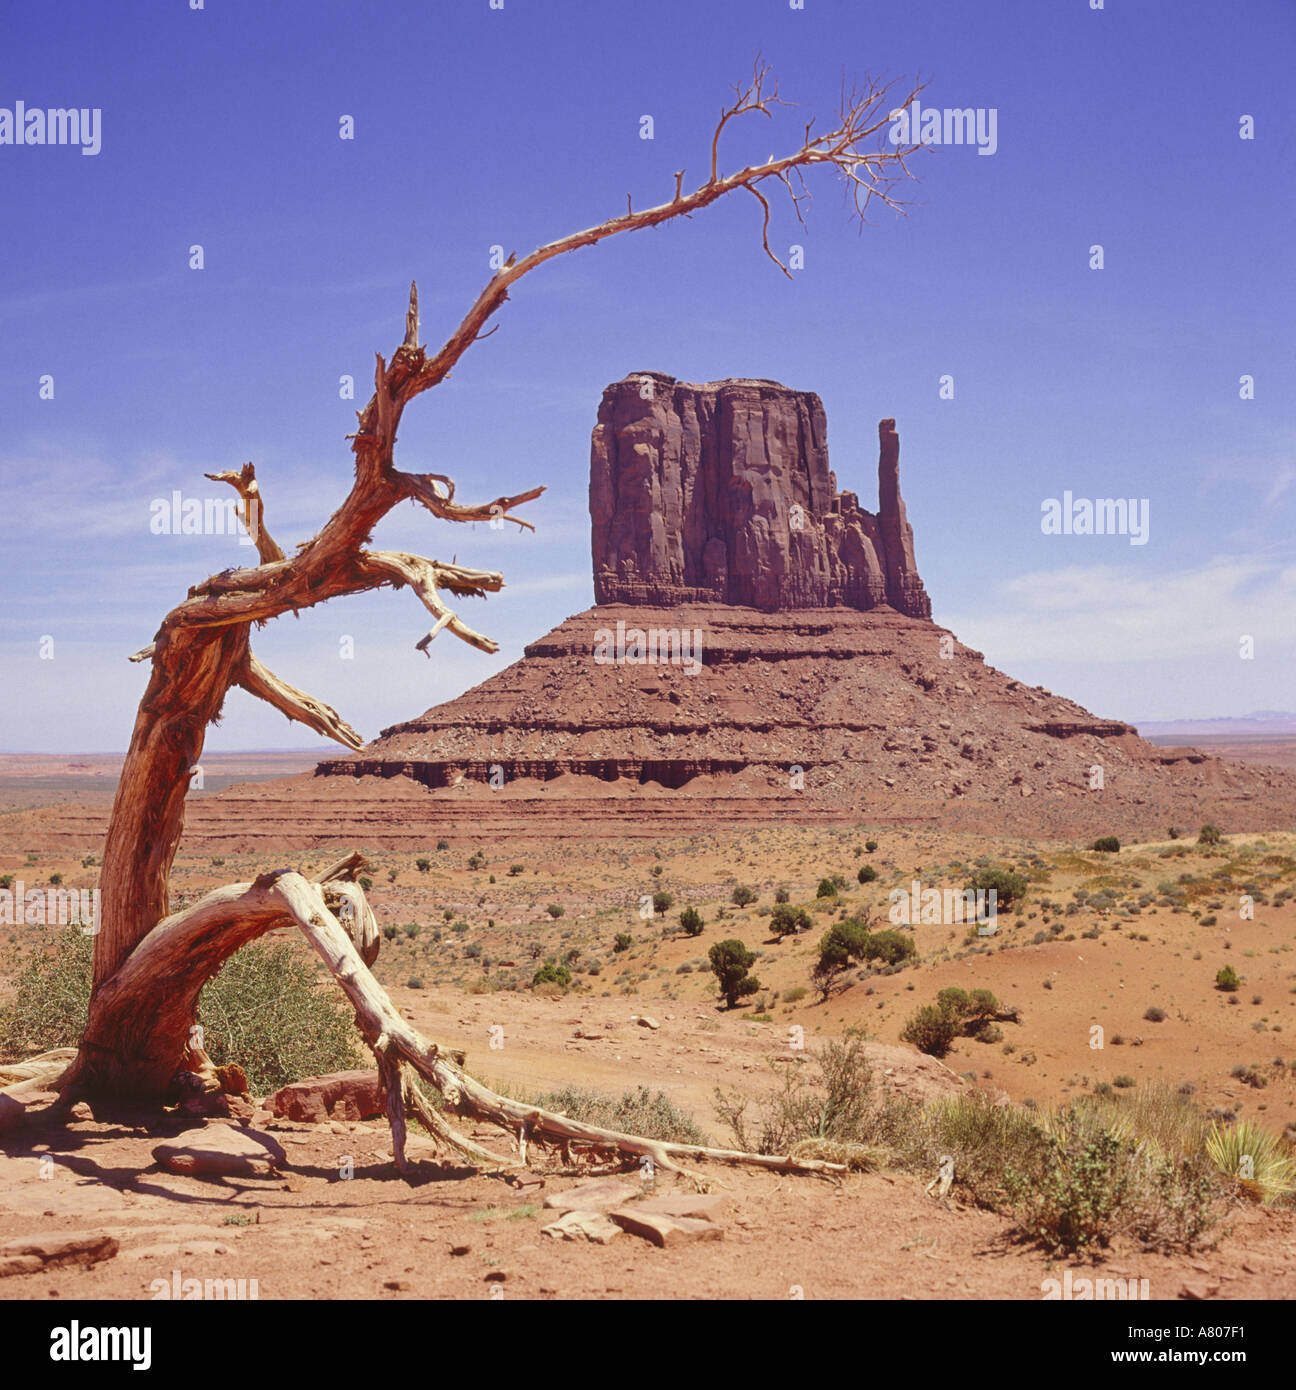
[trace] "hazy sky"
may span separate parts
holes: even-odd
[[[837,480],[875,505],[877,419],[898,418],[904,493],[935,618],[1001,668],[1116,718],[1215,716],[1295,707],[1296,637],[1296,147],[1292,93],[1296,8],[1287,0],[976,0],[804,0],[538,0],[336,3],[331,0],[99,0],[0,8],[0,142],[17,106],[99,109],[101,148],[0,144],[0,439],[6,560],[0,654],[7,677],[0,750],[123,749],[148,670],[127,663],[191,583],[254,554],[231,537],[153,534],[154,500],[221,495],[201,474],[255,460],[272,533],[287,550],[315,531],[346,493],[352,465],[346,435],[372,384],[373,355],[400,342],[409,278],[420,281],[424,340],[437,347],[487,280],[492,245],[518,251],[671,193],[675,169],[701,180],[719,106],[761,50],[800,109],[735,127],[721,148],[728,167],[794,146],[807,116],[830,120],[843,76],[924,77],[923,105],[996,111],[996,152],[956,145],[921,152],[907,219],[882,211],[860,232],[832,175],[812,178],[807,230],[776,203],[771,243],[805,250],[790,282],[761,253],[757,203],[737,196],[686,221],[579,252],[528,277],[449,381],[409,407],[397,463],[455,476],[461,500],[549,485],[527,512],[539,533],[449,526],[407,506],[380,526],[375,543],[505,571],[510,587],[464,615],[502,643],[491,658],[442,635],[429,662],[412,646],[429,624],[413,595],[386,591],[334,602],[254,635],[254,650],[278,674],[333,704],[367,737],[483,680],[591,598],[587,497],[589,434],[604,385],[643,368],[694,381],[758,375],[822,395]],[[1040,506],[1066,493],[1147,500],[1148,538],[1043,534]],[[316,746],[316,737],[236,691],[209,748]]]

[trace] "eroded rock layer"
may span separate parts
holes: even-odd
[[[879,511],[862,509],[854,492],[839,492],[828,460],[825,413],[817,395],[761,380],[732,380],[695,386],[658,373],[637,373],[605,389],[592,437],[590,487],[595,601],[661,607],[688,602],[725,602],[770,612],[845,606],[867,611],[884,604],[913,617],[930,617],[931,606],[917,571],[913,540],[899,486],[899,441],[892,418],[880,421]]]

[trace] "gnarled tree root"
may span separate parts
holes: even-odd
[[[424,1038],[400,1014],[369,969],[378,939],[375,921],[359,884],[348,880],[362,861],[353,855],[313,881],[290,869],[263,875],[252,884],[224,886],[156,926],[96,993],[81,1053],[63,1080],[65,1102],[85,1093],[92,1102],[119,1071],[114,1060],[96,1056],[95,1035],[133,1038],[130,1073],[139,1077],[146,1056],[161,1090],[179,1065],[192,1068],[195,1049],[190,1023],[201,987],[237,947],[275,927],[297,924],[355,1008],[357,1025],[376,1058],[383,1084],[397,1170],[407,1174],[406,1117],[412,1114],[436,1141],[477,1165],[499,1170],[527,1166],[528,1146],[559,1149],[563,1154],[650,1164],[700,1180],[681,1166],[684,1161],[710,1161],[787,1172],[835,1176],[848,1171],[843,1164],[661,1141],[592,1125],[497,1094],[466,1074],[451,1052]],[[415,1073],[436,1088],[453,1114],[499,1126],[515,1138],[517,1158],[504,1158],[459,1133],[414,1084]]]

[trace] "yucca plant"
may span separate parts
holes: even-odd
[[[1242,1121],[1225,1127],[1213,1126],[1206,1142],[1207,1153],[1212,1162],[1221,1172],[1230,1177],[1254,1200],[1266,1205],[1296,1190],[1296,1162],[1279,1137],[1250,1121]]]

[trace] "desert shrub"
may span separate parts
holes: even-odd
[[[934,1004],[923,1006],[910,1018],[901,1034],[902,1039],[929,1055],[942,1057],[947,1054],[955,1038],[961,1036],[977,1037],[985,1032],[999,1009],[998,1001],[990,991],[981,989],[968,992],[956,987],[949,987],[939,992]]]
[[[665,890],[659,890],[652,895],[652,905],[656,914],[661,915],[670,910],[674,902],[673,894]]]
[[[871,839],[866,842],[865,848],[869,854],[875,852],[878,847],[878,841]]]
[[[883,930],[867,934],[867,939],[864,945],[864,959],[869,960],[878,959],[891,966],[896,966],[917,955],[917,947],[912,937],[904,932],[890,927]]]
[[[237,1063],[245,1072],[253,1094],[263,1094],[304,1077],[353,1068],[361,1063],[353,1014],[331,980],[319,981],[312,963],[287,944],[254,942],[236,951],[203,990],[198,1001],[198,1020],[204,1030],[204,1048],[216,1066]]]
[[[286,944],[253,943],[236,952],[199,995],[198,1018],[204,1033],[203,1047],[216,1065],[236,1063],[244,1069],[254,1093],[264,1093],[303,1077],[358,1066],[359,1054],[351,1009],[344,1007],[331,982],[318,982],[311,964]],[[12,1000],[0,1013],[0,1051],[18,1056],[77,1044],[85,1027],[92,969],[93,938],[74,927],[50,935],[49,945],[35,952],[20,972]]]
[[[1121,845],[1117,836],[1104,836],[1095,840],[1092,846],[1093,851],[1107,853],[1115,853],[1119,851]]]
[[[631,934],[626,932],[621,932],[616,934],[614,939],[613,950],[616,953],[621,953],[631,948],[633,944],[633,938]]]
[[[436,847],[438,851],[448,850],[450,846],[448,839],[442,838],[437,841]]]
[[[520,863],[514,863],[509,866],[508,873],[509,876],[519,876],[525,872],[525,866]]]
[[[690,1114],[680,1109],[663,1091],[650,1092],[647,1086],[640,1085],[637,1091],[626,1090],[620,1098],[572,1086],[537,1097],[534,1103],[544,1109],[562,1112],[574,1120],[666,1142],[703,1145],[709,1141]]]
[[[1215,979],[1216,987],[1221,990],[1228,992],[1236,991],[1240,984],[1240,978],[1232,965],[1226,965],[1217,972]]]
[[[1144,1020],[1154,1022],[1163,1022],[1167,1017],[1166,1011],[1156,1006],[1150,1006],[1145,1012],[1143,1016]]]
[[[805,986],[798,985],[790,987],[783,992],[782,997],[783,1002],[789,1004],[794,1004],[805,998],[809,992]]]
[[[1201,826],[1198,837],[1198,845],[1211,846],[1219,844],[1222,839],[1222,831],[1216,826],[1209,823]]]
[[[786,887],[780,886],[775,893],[775,904],[787,904],[790,900],[790,890]]]
[[[996,910],[1006,910],[1024,897],[1027,887],[1026,879],[1020,874],[1001,868],[987,868],[979,871],[965,886],[965,891],[994,891],[996,895],[995,902]]]
[[[775,906],[771,914],[770,922],[772,932],[780,938],[810,929],[812,923],[809,914],[802,908],[795,908],[783,903]]]
[[[9,1003],[0,1009],[0,1053],[12,1059],[78,1043],[86,1022],[92,970],[93,938],[78,927],[69,927],[56,932],[47,932],[18,975],[15,992]]]
[[[735,1007],[739,999],[755,993],[760,987],[759,980],[747,973],[756,958],[739,940],[730,938],[712,945],[709,954],[711,970],[716,976],[720,993],[729,1008]]]
[[[748,886],[740,885],[733,889],[730,900],[737,906],[744,907],[756,902],[759,897],[759,892],[755,889]]]
[[[412,976],[407,979],[406,987],[415,990],[420,990],[424,988],[424,980],[420,977]]]
[[[1092,1111],[1073,1106],[1060,1113],[1043,1136],[1043,1151],[1034,1164],[1011,1163],[1005,1174],[1005,1186],[1022,1228],[1051,1250],[1073,1252],[1096,1244],[1107,1245],[1118,1229],[1120,1213],[1134,1181],[1130,1143],[1111,1130]]]
[[[425,873],[429,871],[431,866],[431,860],[426,857],[420,857],[416,859],[416,868],[421,872]]]
[[[1137,1084],[1134,1078],[1126,1074],[1122,1074],[1114,1078],[1112,1084],[1116,1088],[1124,1089],[1133,1087]]]
[[[558,963],[551,957],[534,974],[532,980],[532,987],[544,985],[556,985],[562,990],[566,990],[570,986],[571,980],[570,971],[566,965]]]
[[[750,1100],[736,1092],[716,1091],[715,1109],[732,1132],[739,1148],[760,1153],[823,1157],[859,1169],[878,1167],[886,1152],[869,1141],[874,1127],[871,1073],[861,1040],[857,1037],[841,1042],[829,1042],[806,1062],[770,1061],[778,1082],[777,1088],[755,1115],[748,1115]]]
[[[1223,1127],[1213,1125],[1206,1141],[1206,1151],[1213,1165],[1225,1176],[1234,1179],[1240,1188],[1254,1200],[1266,1205],[1296,1190],[1296,1162],[1277,1136],[1249,1120]]]
[[[864,865],[859,870],[857,874],[857,881],[861,884],[866,884],[877,880],[878,876],[878,872],[874,866],[870,865]]]
[[[565,915],[565,907],[560,904],[554,904],[552,903],[546,906],[546,912],[552,919],[556,920]]]
[[[838,887],[831,877],[821,879],[816,891],[816,898],[825,898],[836,897],[838,894]]]
[[[685,934],[691,937],[696,937],[702,933],[704,926],[704,920],[695,908],[691,906],[684,909],[679,918],[680,925]]]
[[[382,928],[382,934],[385,939],[390,941],[395,939],[399,933],[399,928],[397,924],[393,923],[385,923]]]
[[[926,1054],[937,1057],[944,1057],[949,1051],[960,1030],[958,1020],[937,1005],[924,1005],[908,1020],[901,1034],[901,1038]]]

